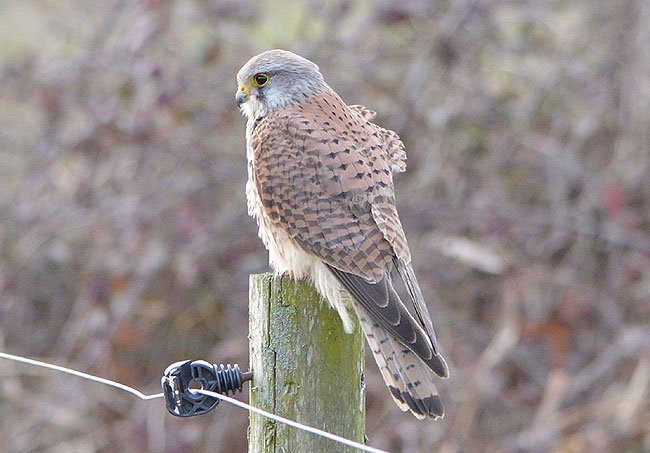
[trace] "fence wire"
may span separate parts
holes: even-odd
[[[319,429],[299,423],[260,409],[238,400],[218,393],[200,389],[190,389],[190,391],[207,396],[214,397],[276,421],[329,439],[335,442],[350,446],[359,450],[374,453],[388,453],[388,452],[353,441]],[[69,374],[85,379],[100,383],[120,389],[130,393],[143,400],[151,400],[165,397],[163,393],[147,395],[131,387],[121,383],[61,366],[16,355],[0,352],[0,358],[6,359],[31,365],[45,368]]]

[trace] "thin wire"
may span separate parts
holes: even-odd
[[[189,389],[191,393],[196,393],[221,399],[230,403],[251,411],[255,412],[263,416],[277,421],[312,433],[335,441],[361,450],[373,453],[387,453],[389,452],[362,444],[353,441],[327,432],[316,428],[301,424],[277,415],[249,405],[236,399],[214,392],[201,389]]]
[[[150,395],[146,395],[135,389],[120,383],[74,370],[65,367],[52,364],[9,354],[0,352],[0,358],[4,358],[41,367],[47,368],[66,373],[118,388],[126,391],[138,397],[143,400],[149,400],[159,398],[163,398],[165,394],[161,393]]]
[[[305,425],[299,423],[249,405],[236,399],[218,393],[200,389],[189,389],[191,392],[217,398],[238,406],[266,417],[288,425],[329,439],[361,450],[373,453],[387,453],[389,452],[362,444],[353,441],[327,432],[316,428]],[[82,378],[101,383],[126,391],[134,395],[143,400],[150,400],[164,397],[163,393],[147,395],[129,386],[107,379],[95,376],[68,368],[48,363],[6,353],[0,352],[0,358],[3,358],[50,369],[77,376]]]

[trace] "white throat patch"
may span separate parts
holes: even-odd
[[[240,109],[243,115],[247,117],[249,121],[252,121],[259,118],[264,117],[267,113],[267,108],[263,103],[259,101],[256,95],[251,94],[246,102],[241,105]]]

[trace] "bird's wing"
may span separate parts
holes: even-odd
[[[396,163],[400,161],[399,150],[387,147],[387,143],[397,148],[395,134],[370,123],[360,111],[348,108],[335,93],[327,90],[289,109],[268,114],[254,125],[249,144],[254,154],[254,176],[260,198],[269,218],[285,231],[308,252],[317,256],[329,266],[346,289],[350,291],[357,301],[391,333],[428,363],[436,354],[433,336],[420,314],[427,311],[424,305],[416,308],[421,324],[413,318],[390,285],[389,274],[395,261],[410,267],[410,255],[404,234],[395,209],[392,175]],[[434,371],[446,374],[440,367],[432,365]],[[387,135],[394,141],[386,142]]]
[[[371,282],[380,281],[387,270],[391,269],[394,255],[393,244],[408,254],[408,248],[400,225],[387,238],[375,220],[375,213],[388,212],[394,202],[392,176],[389,165],[381,152],[381,139],[369,130],[368,123],[361,115],[348,109],[335,94],[324,92],[290,109],[268,114],[254,125],[249,144],[254,154],[254,177],[262,202],[270,219],[276,222],[307,250],[333,266],[362,277]],[[381,219],[382,224],[389,220],[386,216]]]

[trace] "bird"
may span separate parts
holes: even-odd
[[[327,83],[316,64],[290,51],[275,49],[255,55],[237,73],[236,103],[246,119],[246,148],[248,176],[246,191],[248,213],[258,221],[258,234],[269,253],[269,264],[277,274],[311,281],[322,297],[338,312],[346,332],[353,332],[357,318],[392,397],[402,411],[409,411],[419,419],[444,417],[444,410],[436,384],[437,378],[448,378],[448,365],[439,350],[432,321],[414,271],[410,252],[395,204],[393,174],[406,170],[406,155],[404,145],[396,133],[373,123],[375,112],[360,105],[347,105]],[[410,312],[394,288],[392,276],[395,272],[402,279],[415,313]]]

